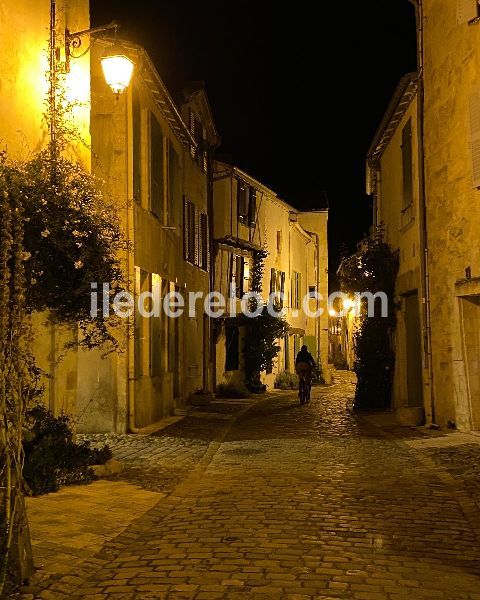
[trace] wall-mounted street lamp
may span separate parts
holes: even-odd
[[[107,48],[100,60],[101,60],[102,68],[106,82],[111,88],[114,94],[118,97],[128,86],[130,82],[134,65],[133,61],[129,58],[125,49],[119,43],[114,43],[111,47]],[[114,29],[116,34],[119,24],[116,20],[107,25],[72,33],[67,30],[65,32],[66,64],[66,71],[69,72],[71,59],[83,56],[90,48],[90,46],[79,55],[75,55],[75,51],[81,47],[82,43],[82,37],[86,35],[95,36],[109,30]]]

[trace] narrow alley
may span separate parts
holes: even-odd
[[[221,435],[216,428],[209,446],[201,440],[202,456],[165,497],[72,573],[58,580],[45,591],[26,590],[24,597],[109,599],[118,598],[272,599],[349,598],[360,600],[415,598],[480,599],[480,512],[458,482],[433,460],[431,450],[422,450],[422,437],[434,441],[447,436],[430,437],[425,429],[381,429],[350,413],[348,406],[354,390],[350,372],[337,372],[334,385],[314,388],[312,403],[301,408],[293,394],[272,394],[241,409]],[[184,429],[181,436],[194,438]]]

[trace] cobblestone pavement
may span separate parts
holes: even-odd
[[[101,447],[107,444],[113,452],[113,457],[123,463],[124,469],[120,474],[110,478],[111,481],[127,482],[151,491],[169,493],[202,460],[212,440],[219,439],[234,418],[245,409],[261,397],[252,399],[235,401],[216,401],[205,407],[199,407],[186,417],[152,435],[118,434],[92,434],[78,436],[81,441],[89,441],[93,447]]]
[[[351,415],[346,406],[355,388],[347,372],[335,386],[316,388],[311,404],[301,408],[293,396],[280,395],[254,405],[233,424],[224,440],[213,441],[192,471],[164,499],[102,548],[92,559],[82,564],[75,576],[65,577],[38,597],[58,599],[69,597],[96,599],[164,598],[227,599],[285,599],[296,600],[338,598],[365,600],[434,598],[480,600],[480,545],[475,512],[467,510],[466,500],[427,453],[408,446],[402,439]]]

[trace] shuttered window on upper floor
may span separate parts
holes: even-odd
[[[479,16],[479,5],[478,0],[457,0],[457,25],[465,24],[473,20]]]
[[[160,124],[154,114],[150,113],[149,117],[150,137],[150,208],[153,213],[163,221],[164,214],[164,138]]]
[[[472,93],[470,97],[470,149],[472,169],[472,184],[474,188],[480,187],[480,89],[475,89]]]
[[[175,226],[179,220],[179,208],[181,205],[181,193],[180,170],[180,163],[178,154],[175,149],[172,142],[169,139],[168,146],[168,193],[167,216],[167,224],[170,226]]]
[[[247,187],[248,187],[242,180],[238,179],[237,182],[237,212],[238,220],[244,224],[247,220],[248,212],[247,192],[248,194]]]
[[[402,130],[402,190],[403,195],[402,204],[402,210],[407,208],[413,203],[413,170],[412,133],[412,122],[410,118]]]
[[[256,223],[257,217],[257,192],[255,188],[251,187],[250,186],[249,195],[248,217],[249,225],[253,227]]]

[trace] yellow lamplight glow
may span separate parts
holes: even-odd
[[[345,310],[349,310],[355,307],[355,303],[353,300],[349,299],[344,299],[343,302],[343,307]]]
[[[115,95],[119,95],[128,87],[132,75],[134,64],[132,60],[128,57],[124,48],[117,44],[107,49],[101,59],[102,67],[106,82],[111,88]]]
[[[338,313],[333,309],[329,309],[329,315],[332,317],[338,317]]]

